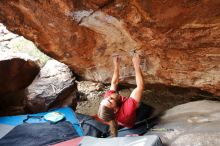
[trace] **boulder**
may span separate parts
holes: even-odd
[[[219,101],[202,100],[202,101],[191,102],[174,107],[171,109],[167,110],[164,114],[160,119],[158,124],[146,134],[154,134],[159,135],[164,145],[175,146],[187,146],[185,145],[194,146],[215,146],[220,145],[220,103]]]
[[[130,54],[138,52],[143,56],[142,65],[145,82],[151,84],[160,84],[184,87],[195,87],[215,94],[220,96],[220,62],[220,21],[219,17],[220,1],[216,0],[206,0],[202,1],[184,0],[185,1],[169,0],[156,1],[150,0],[144,1],[130,0],[126,1],[118,0],[97,0],[99,1],[89,0],[41,1],[21,0],[17,1],[9,0],[0,0],[0,21],[11,31],[22,35],[31,40],[44,52],[48,55],[66,64],[78,75],[86,79],[109,83],[112,73],[112,55],[118,54],[122,57],[121,74],[121,80],[125,83],[130,84],[134,84],[134,71],[132,66]]]
[[[28,85],[32,84],[31,83],[39,72],[40,68],[38,64],[37,59],[34,59],[34,58],[22,53],[13,52],[7,49],[8,50],[1,50],[0,53],[0,96],[2,96],[7,94],[11,94],[13,92],[18,91],[22,89],[25,89]]]
[[[3,47],[0,51],[0,116],[7,115],[23,114],[24,112],[23,108],[23,104],[25,97],[24,90],[27,86],[31,84],[31,83],[40,71],[40,68],[38,64],[38,60],[25,54],[11,51],[10,50]]]
[[[41,70],[37,77],[34,80],[31,85],[27,87],[26,92],[26,108],[28,111],[33,113],[38,112],[46,111],[52,108],[59,107],[72,104],[73,97],[75,97],[75,94],[77,90],[77,87],[72,73],[68,67],[68,66],[55,60],[49,60]]]

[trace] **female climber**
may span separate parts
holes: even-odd
[[[125,127],[131,128],[134,124],[136,121],[136,111],[141,101],[142,96],[144,89],[144,81],[142,71],[140,67],[140,59],[139,54],[135,53],[133,56],[132,60],[135,72],[135,76],[136,82],[137,87],[133,90],[130,96],[131,97],[125,97],[116,93],[119,81],[119,72],[120,60],[119,56],[118,56],[113,59],[114,67],[114,71],[111,83],[110,90],[106,92],[103,100],[101,101],[98,112],[98,117],[110,125],[110,133],[112,137],[116,137],[118,132],[118,125]]]

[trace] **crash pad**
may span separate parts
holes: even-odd
[[[52,111],[55,111],[63,113],[65,116],[65,120],[71,122],[73,126],[79,135],[79,136],[83,136],[83,132],[79,124],[79,122],[75,115],[74,111],[69,107],[65,107],[56,109],[46,112],[45,112],[34,114],[29,114],[29,115],[34,116],[43,116],[48,113]],[[16,126],[22,124],[23,124],[23,120],[27,118],[28,115],[15,115],[17,116],[8,116],[0,117],[0,124],[5,127],[7,126],[5,125],[12,126]],[[26,122],[33,123],[35,123],[48,122],[43,119],[44,118],[39,119],[35,118],[31,118]],[[5,133],[1,133],[2,136]],[[4,131],[8,132],[7,130]]]
[[[75,145],[86,146],[162,146],[162,143],[158,135],[145,135],[143,136],[122,137],[106,138],[98,138],[87,136],[80,137],[76,138],[63,142],[53,145],[54,146],[71,146]]]

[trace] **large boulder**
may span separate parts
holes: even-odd
[[[38,64],[38,60],[25,54],[11,51],[9,49],[5,49],[1,48],[0,53],[0,116],[5,115],[11,115],[24,113],[23,106],[23,102],[25,97],[24,93],[24,89],[29,85],[30,85],[39,72],[40,68]]]
[[[184,87],[195,87],[215,94],[220,96],[220,66],[219,61],[220,49],[220,21],[219,17],[220,1],[216,0],[195,0],[186,0],[182,1],[174,0],[164,0],[160,1],[148,0],[144,1],[130,0],[126,1],[118,0],[71,0],[43,1],[21,0],[17,1],[11,0],[0,0],[0,21],[10,30],[26,37],[34,42],[43,52],[56,59],[67,64],[79,75],[84,78],[96,81],[109,82],[112,74],[112,55],[119,54],[122,58],[121,80],[130,84],[134,84],[134,72],[129,54],[133,54],[134,50],[142,54],[143,58],[142,66],[146,83],[170,85]]]
[[[39,72],[40,70],[40,68],[37,61],[39,61],[38,60],[25,54],[16,52],[13,52],[7,49],[5,49],[0,51],[0,78],[0,95],[3,95],[7,93],[13,92],[26,88],[34,79]]]
[[[76,94],[77,88],[73,75],[69,68],[66,65],[55,60],[49,60],[45,65],[40,71],[40,72],[31,85],[27,87],[26,92],[26,97],[27,95],[26,102],[26,108],[28,111],[33,113],[38,112],[46,111],[52,108],[59,107],[66,105],[71,105],[74,98]]]
[[[204,100],[200,101],[192,102],[176,106],[171,109],[167,110],[164,114],[160,119],[158,124],[152,130],[146,134],[155,134],[159,135],[164,145],[175,146],[215,146],[220,145],[220,103],[219,101],[212,101]]]
[[[8,94],[19,90],[24,89],[29,85],[31,84],[31,83],[39,72],[40,70],[40,68],[37,61],[39,61],[38,60],[25,54],[21,53],[14,52],[7,49],[0,51],[0,96]]]

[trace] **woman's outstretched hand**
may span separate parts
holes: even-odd
[[[111,84],[110,90],[112,90],[116,91],[117,89],[117,88],[119,81],[119,73],[120,59],[119,55],[117,55],[113,56],[113,58],[114,70],[112,79]]]
[[[119,55],[115,55],[113,58],[113,62],[115,67],[119,67],[120,63],[120,59],[121,60]]]
[[[141,61],[140,57],[138,53],[135,53],[133,56],[132,61],[135,68],[140,66]]]

